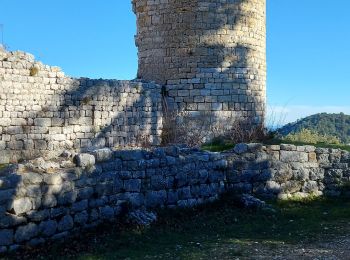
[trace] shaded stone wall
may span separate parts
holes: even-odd
[[[267,198],[289,199],[293,197],[350,195],[349,183],[350,171],[350,153],[338,150],[317,148],[310,146],[297,147],[292,145],[270,146],[263,146],[259,144],[239,144],[231,151],[224,153],[212,153],[186,148],[172,147],[158,148],[151,151],[141,150],[114,150],[106,148],[93,151],[89,154],[78,154],[74,156],[74,164],[71,160],[72,156],[68,153],[55,162],[48,162],[38,159],[23,165],[15,165],[0,171],[0,251],[14,250],[24,245],[34,246],[49,240],[59,239],[106,221],[114,221],[118,217],[124,217],[127,212],[142,208],[149,209],[157,208],[192,207],[218,199],[221,193],[229,192],[251,194]]]
[[[162,125],[161,87],[155,84],[136,81],[96,80],[83,78],[77,79],[68,77],[57,67],[50,67],[34,60],[32,55],[21,52],[6,52],[0,48],[0,163],[5,163],[23,158],[31,158],[44,154],[56,154],[65,149],[85,150],[92,147],[135,146],[145,141],[159,145]]]
[[[256,123],[263,122],[266,99],[266,4],[266,0],[218,0],[214,1],[204,0],[173,0],[163,1],[141,0],[133,0],[134,11],[137,17],[137,27],[136,44],[138,48],[139,64],[138,77],[165,85],[169,96],[174,98],[179,109],[188,111],[194,115],[211,111],[214,117],[235,118],[247,118]]]

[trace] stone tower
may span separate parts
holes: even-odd
[[[266,0],[133,0],[133,8],[137,18],[137,29],[136,42],[139,57],[138,78],[156,82],[165,85],[168,95],[174,99],[179,108],[195,115],[202,111],[210,111],[216,116],[222,118],[246,118],[251,119],[256,123],[263,122],[265,112],[266,96]]]

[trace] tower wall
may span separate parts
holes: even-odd
[[[250,118],[257,122],[262,122],[265,113],[266,93],[266,0],[133,0],[133,5],[137,18],[137,29],[136,42],[139,58],[138,77],[165,85],[168,95],[174,98],[180,109],[196,113],[212,111],[216,115],[222,117],[241,117]]]

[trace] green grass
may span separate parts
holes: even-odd
[[[217,144],[213,143],[211,144],[204,144],[201,148],[206,151],[215,152],[220,152],[229,150],[234,148],[235,145],[233,144],[228,143],[224,144]]]
[[[143,230],[121,227],[117,225],[106,225],[92,232],[80,234],[79,238],[59,244],[55,243],[49,246],[42,247],[35,251],[23,252],[17,256],[23,259],[24,254],[27,258],[60,259],[141,259],[149,258],[156,259],[231,259],[238,256],[248,256],[252,249],[249,245],[253,243],[259,243],[273,249],[285,243],[293,244],[300,243],[311,243],[315,241],[327,239],[340,234],[345,234],[349,231],[350,213],[350,201],[344,200],[330,200],[324,199],[282,202],[272,204],[277,212],[265,211],[254,211],[241,209],[232,202],[231,197],[227,198],[213,204],[190,210],[164,211],[159,212],[159,222],[150,228]]]
[[[8,164],[0,164],[0,171],[8,167],[10,165]]]

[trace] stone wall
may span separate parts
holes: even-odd
[[[85,150],[92,147],[135,146],[145,141],[159,145],[162,125],[161,87],[155,84],[138,81],[94,80],[83,78],[77,79],[68,77],[57,67],[50,67],[34,60],[32,55],[21,52],[6,52],[0,48],[0,163],[5,163],[16,160],[54,152],[59,152],[65,149]]]
[[[262,122],[265,114],[266,90],[266,0],[173,0],[163,1],[141,0],[133,0],[134,11],[137,17],[137,27],[136,44],[138,48],[139,64],[138,77],[147,80],[153,80],[158,83],[166,85],[168,95],[174,98],[179,109],[188,111],[193,115],[210,111],[214,118],[247,118],[256,123]]]
[[[212,153],[186,148],[173,147],[157,148],[151,151],[141,150],[114,150],[106,148],[93,151],[89,154],[81,154],[73,155],[67,152],[54,162],[49,162],[37,159],[25,164],[15,165],[0,171],[0,251],[14,250],[24,245],[34,246],[49,240],[59,239],[87,228],[96,226],[104,221],[113,221],[118,217],[122,217],[128,210],[183,207],[191,207],[215,200],[223,193],[228,192],[254,194],[262,197],[286,199],[293,197],[319,196],[324,195],[332,196],[349,195],[350,153],[338,150],[317,148],[309,146],[298,147],[290,145],[272,146],[263,146],[259,144],[239,144],[231,151],[224,153]]]

